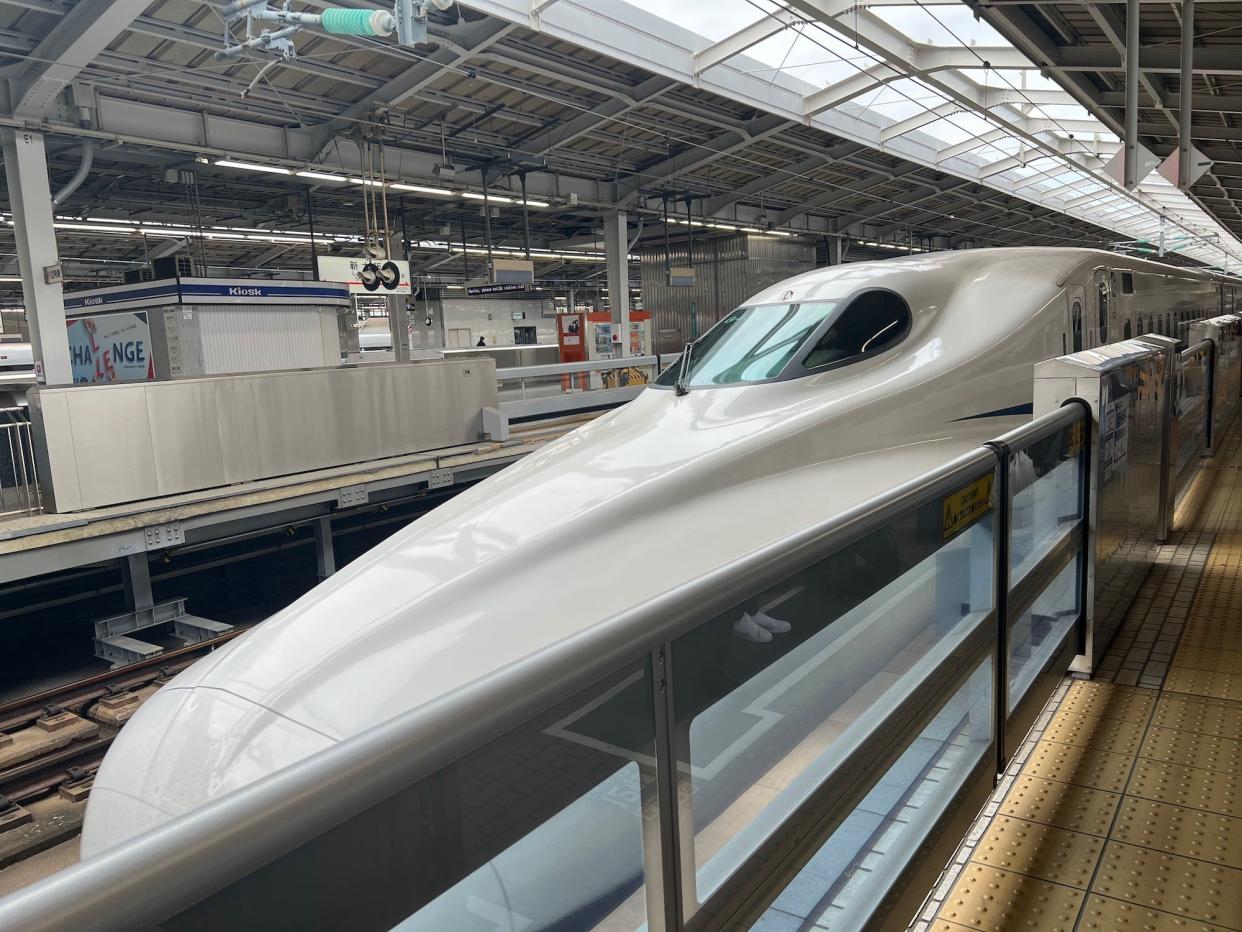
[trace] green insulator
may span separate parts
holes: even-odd
[[[390,34],[391,28],[384,30],[386,17],[383,11],[339,8],[328,8],[322,12],[321,26],[326,32],[334,34],[365,36],[383,36]]]

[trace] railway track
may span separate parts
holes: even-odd
[[[0,705],[0,869],[77,834],[92,780],[112,740],[136,710],[170,678],[245,629],[236,629],[224,635],[165,653],[157,657],[99,674]]]

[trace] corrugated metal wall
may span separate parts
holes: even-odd
[[[766,287],[816,267],[814,243],[798,239],[741,233],[736,235],[695,238],[694,247],[695,286],[691,288],[670,287],[666,284],[664,247],[660,243],[639,247],[640,275],[644,306],[653,314],[656,352],[677,352],[692,338],[703,333],[726,313]],[[687,242],[683,241],[671,243],[671,266],[688,266]],[[692,313],[697,323],[697,333],[693,332],[691,323]]]
[[[330,354],[326,352],[327,334],[336,342],[335,310],[312,307],[268,307],[258,308],[235,305],[201,305],[194,308],[201,339],[204,375],[339,365],[339,349]],[[320,318],[328,317],[331,323],[330,329]]]

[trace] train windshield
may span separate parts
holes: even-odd
[[[694,344],[684,383],[689,387],[751,383],[777,378],[809,337],[834,310],[837,302],[806,302],[793,304],[739,308],[730,313]],[[683,366],[680,358],[657,379],[657,384],[673,385]]]

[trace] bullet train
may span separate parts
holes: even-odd
[[[875,496],[1031,419],[1034,362],[1151,331],[1174,335],[1190,321],[1234,310],[1236,284],[1227,278],[1092,250],[1035,247],[930,253],[814,270],[767,288],[725,316],[637,398],[539,450],[417,520],[279,613],[177,676],[143,706],[113,744],[93,784],[81,847],[87,857],[474,680],[742,555]],[[539,911],[586,917],[592,897],[616,910],[642,881],[641,852],[628,843],[616,845],[609,877],[633,876],[632,887],[558,883],[555,894],[514,905],[536,863],[523,856],[519,843],[429,907],[429,919],[406,928],[458,928],[434,917],[454,896],[487,899],[484,886],[503,887],[504,900],[536,928],[561,927]],[[734,630],[736,649],[764,650],[786,638],[779,619],[755,614]],[[599,807],[618,776],[604,774],[580,805]],[[591,818],[591,832],[611,831],[600,818]]]

